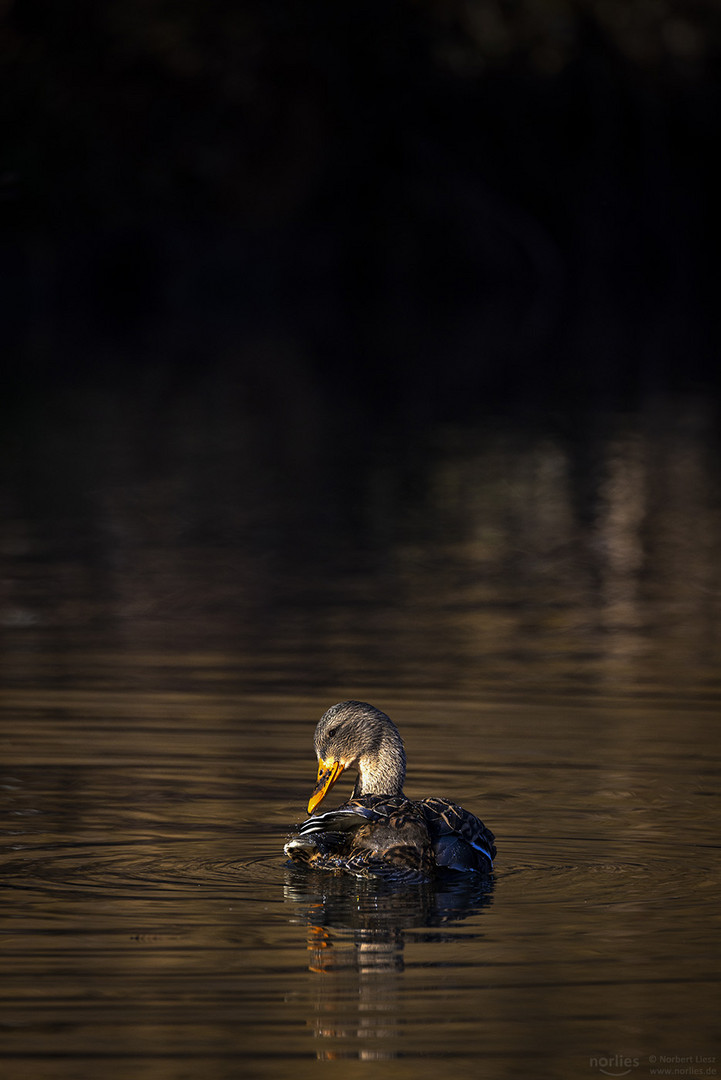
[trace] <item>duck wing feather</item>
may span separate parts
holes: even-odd
[[[309,817],[286,846],[286,852],[295,861],[303,861],[320,869],[341,869],[365,876],[431,875],[433,868],[433,858],[429,834],[424,815],[418,804],[401,796],[364,795],[351,800],[337,809]]]
[[[494,835],[479,818],[447,799],[436,797],[423,800],[418,805],[427,825],[437,866],[450,869],[489,872],[493,869],[493,860],[496,854]]]

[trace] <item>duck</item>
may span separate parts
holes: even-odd
[[[331,706],[318,721],[313,741],[318,764],[316,783],[308,802],[308,817],[283,847],[291,862],[317,870],[346,873],[361,877],[431,878],[447,870],[491,874],[496,853],[494,834],[473,814],[448,799],[437,796],[416,801],[405,797],[406,754],[400,732],[388,715],[366,702],[347,700]],[[315,812],[344,772],[356,771],[357,775],[351,798],[336,809]]]

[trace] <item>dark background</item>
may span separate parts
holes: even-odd
[[[124,387],[161,410],[179,394],[232,395],[260,414],[269,409],[282,425],[341,415],[355,427],[372,415],[415,421],[471,418],[497,406],[635,405],[653,395],[718,392],[719,384],[718,163],[720,14],[715,2],[644,4],[628,0],[349,2],[111,0],[105,3],[26,0],[3,5],[2,302],[6,409],[79,385]]]

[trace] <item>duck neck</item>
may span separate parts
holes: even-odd
[[[372,794],[397,796],[402,795],[406,766],[404,749],[399,734],[396,732],[385,737],[377,753],[362,757],[358,763],[358,774],[353,793],[353,797]]]

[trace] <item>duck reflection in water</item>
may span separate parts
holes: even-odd
[[[325,1040],[317,1051],[318,1059],[350,1058],[373,1060],[393,1059],[403,1051],[403,1019],[407,989],[404,977],[404,951],[407,937],[412,944],[430,946],[483,936],[478,924],[463,931],[456,925],[474,916],[492,902],[493,878],[486,874],[445,874],[419,881],[319,873],[291,866],[286,870],[285,901],[293,907],[292,923],[305,925],[309,972],[321,977],[310,982],[307,1023],[317,1038]]]
[[[351,700],[338,703],[326,712],[316,727],[314,742],[318,763],[317,781],[307,808],[311,815],[284,847],[293,862],[321,870],[344,871],[360,876],[424,879],[446,870],[490,874],[496,852],[493,834],[477,817],[443,797],[412,801],[403,794],[406,766],[403,742],[396,726],[386,714],[366,703]],[[319,814],[313,813],[346,768],[358,771],[352,798],[337,809]]]

